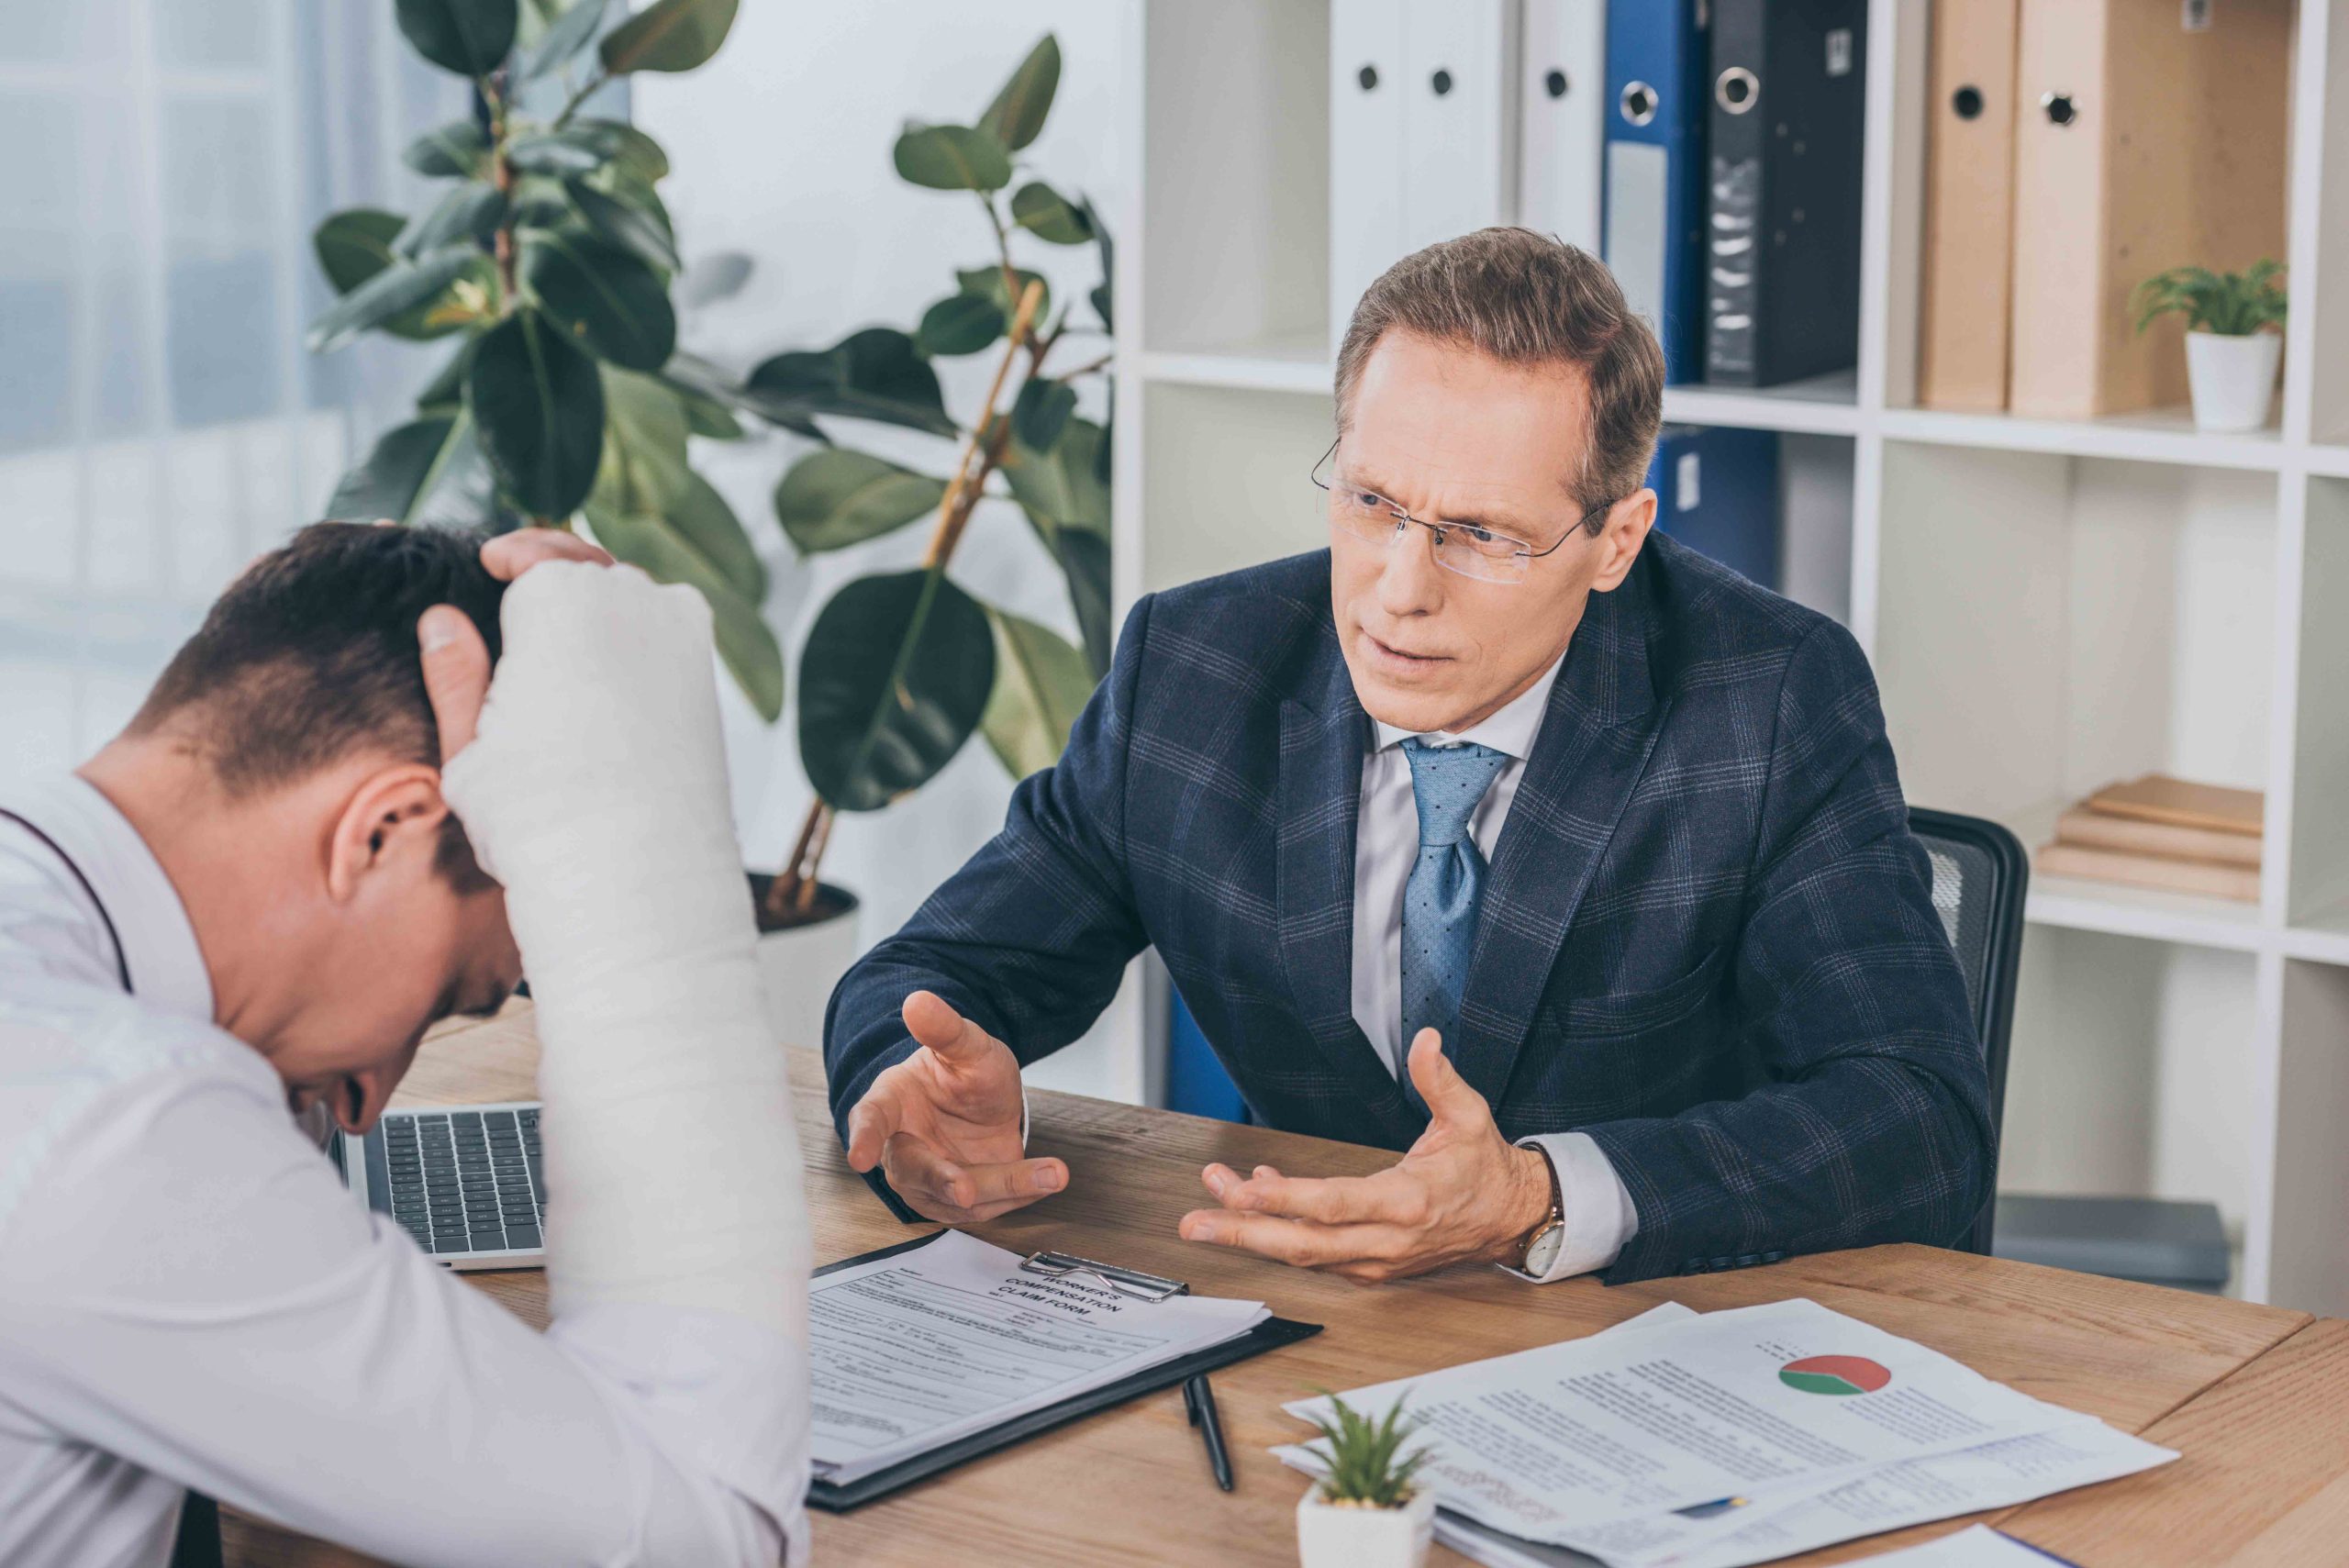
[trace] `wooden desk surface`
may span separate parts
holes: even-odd
[[[1279,1406],[1321,1387],[1341,1389],[1580,1336],[1673,1299],[1702,1311],[1802,1296],[1944,1351],[1989,1377],[2182,1449],[2187,1458],[2160,1471],[1995,1516],[2085,1568],[2170,1563],[2335,1562],[2349,1522],[2349,1327],[2291,1312],[1909,1245],[1816,1256],[1731,1273],[1606,1289],[1588,1278],[1537,1288],[1479,1266],[1371,1289],[1177,1239],[1176,1218],[1204,1199],[1197,1173],[1208,1160],[1321,1174],[1369,1173],[1392,1159],[1386,1151],[1041,1091],[1032,1096],[1031,1148],[1064,1157],[1073,1176],[1067,1192],[976,1230],[1011,1251],[1058,1248],[1188,1279],[1204,1294],[1265,1299],[1279,1314],[1327,1324],[1325,1334],[1216,1373],[1216,1389],[1239,1480],[1235,1494],[1218,1493],[1174,1390],[1092,1417],[847,1516],[815,1515],[817,1563],[1295,1563],[1293,1509],[1304,1482],[1264,1451],[1304,1434]],[[920,1233],[894,1220],[846,1166],[832,1131],[815,1052],[795,1051],[792,1064],[817,1258],[828,1262]],[[533,1097],[536,1044],[527,1003],[492,1021],[451,1028],[429,1040],[401,1091],[404,1103],[449,1104]],[[250,1521],[230,1522],[230,1562],[317,1565],[360,1560]],[[546,1321],[542,1272],[466,1276],[534,1325]],[[1903,1532],[1790,1561],[1831,1563],[1941,1534],[1960,1521]]]

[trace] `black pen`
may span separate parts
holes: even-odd
[[[1205,1373],[1188,1378],[1183,1385],[1190,1422],[1200,1428],[1218,1486],[1226,1493],[1234,1490],[1234,1478],[1211,1388]]]

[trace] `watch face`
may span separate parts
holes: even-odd
[[[1538,1275],[1545,1275],[1555,1263],[1563,1248],[1564,1233],[1563,1224],[1553,1223],[1535,1238],[1528,1247],[1523,1266],[1523,1273]]]

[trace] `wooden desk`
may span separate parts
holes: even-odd
[[[1204,1199],[1197,1173],[1207,1161],[1325,1174],[1369,1173],[1393,1159],[1385,1151],[1040,1091],[1033,1095],[1031,1146],[1067,1160],[1069,1191],[977,1230],[1019,1252],[1053,1247],[1189,1279],[1201,1293],[1265,1299],[1280,1314],[1327,1324],[1327,1333],[1215,1374],[1239,1482],[1234,1495],[1218,1493],[1174,1390],[1092,1417],[856,1513],[815,1516],[818,1564],[1295,1563],[1294,1505],[1305,1484],[1264,1451],[1304,1433],[1279,1406],[1322,1386],[1341,1389],[1582,1335],[1674,1299],[1702,1311],[1802,1296],[1950,1354],[1991,1378],[2184,1449],[2179,1464],[2005,1515],[2030,1538],[2088,1568],[2171,1563],[2335,1562],[2349,1498],[2349,1325],[2311,1325],[2307,1315],[1909,1245],[1810,1257],[1763,1268],[1608,1289],[1587,1279],[1535,1288],[1480,1266],[1370,1289],[1177,1239],[1175,1220]],[[817,1055],[795,1051],[793,1071],[818,1261],[829,1261],[918,1234],[894,1220],[846,1167],[830,1125]],[[429,1042],[402,1090],[406,1103],[448,1104],[532,1097],[537,1048],[526,1004],[493,1021],[449,1029]],[[247,1520],[230,1523],[230,1562],[310,1567],[358,1560]],[[467,1277],[532,1323],[544,1325],[544,1274],[535,1271]],[[1793,1560],[1832,1563],[1944,1532],[1953,1522]],[[2289,1441],[2287,1425],[2331,1432],[2325,1442]],[[2321,1372],[2337,1392],[2327,1398],[2309,1378]],[[2332,1533],[2301,1533],[2318,1518]]]

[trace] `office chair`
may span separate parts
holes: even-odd
[[[1989,1110],[1994,1134],[2001,1128],[2028,877],[2028,857],[2014,834],[1993,821],[1912,806],[1909,826],[1926,850],[1932,868],[1932,902],[1959,960],[1976,1030],[1987,1057]],[[1991,1251],[1997,1201],[1994,1193],[1963,1241],[1963,1250],[1987,1256]]]

